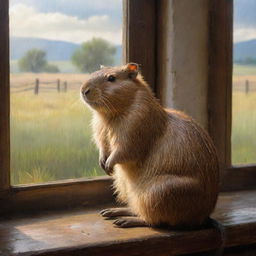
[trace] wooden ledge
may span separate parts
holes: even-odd
[[[95,256],[99,255],[103,256],[112,255],[179,255],[212,250],[219,246],[219,235],[217,231],[213,229],[207,229],[195,231],[172,231],[147,228],[143,228],[121,229],[113,227],[112,220],[105,220],[98,214],[98,210],[92,210],[80,209],[72,211],[59,213],[55,212],[42,215],[1,220],[0,225],[0,256],[7,256],[11,255],[30,256],[35,255],[54,256],[91,255]],[[239,192],[227,192],[221,194],[215,211],[212,217],[220,221],[226,227],[226,247],[245,245],[256,243],[256,191],[241,191]]]

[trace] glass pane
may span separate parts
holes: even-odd
[[[122,0],[73,0],[10,0],[10,56],[11,114],[11,176],[12,184],[38,183],[66,179],[103,175],[103,171],[98,167],[98,153],[91,139],[90,112],[80,100],[79,89],[89,73],[97,69],[102,65],[119,65],[122,61],[121,51],[122,25]]]
[[[232,112],[233,117],[232,126],[232,164],[241,164],[256,163],[256,14],[256,0],[234,0],[234,41],[233,64],[233,101]]]

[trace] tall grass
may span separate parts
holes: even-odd
[[[96,149],[91,140],[91,131],[89,123],[91,116],[90,112],[81,102],[77,91],[68,93],[46,92],[42,93],[36,96],[31,92],[27,92],[18,94],[11,94],[11,176],[12,184],[34,183],[74,178],[89,177],[104,174],[98,166],[98,154]]]
[[[256,163],[256,92],[251,91],[250,93],[246,94],[242,92],[233,91],[232,104],[232,164],[251,164]],[[233,69],[233,82],[243,83],[247,80],[255,84],[256,78],[256,66],[250,65],[240,65],[234,64]]]
[[[232,113],[232,164],[247,164],[256,163],[256,92],[252,92],[246,95],[244,92],[234,92],[232,100],[233,100]]]

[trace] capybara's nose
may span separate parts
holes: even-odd
[[[83,91],[83,95],[86,97],[90,92],[90,88],[88,88]]]

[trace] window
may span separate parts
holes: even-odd
[[[11,127],[11,184],[17,184],[40,183],[65,179],[71,179],[104,175],[98,164],[98,152],[91,140],[92,135],[90,126],[91,112],[79,99],[79,88],[86,79],[89,73],[99,69],[100,65],[119,65],[122,61],[122,0],[94,1],[65,1],[61,0],[49,1],[33,1],[17,0],[10,2],[9,12],[10,16],[10,101],[11,111],[10,115]]]
[[[204,57],[204,61],[209,62],[209,75],[204,86],[207,99],[204,111],[207,116],[206,120],[211,135],[219,152],[221,163],[221,167],[224,177],[223,190],[233,190],[255,188],[256,166],[252,165],[240,166],[232,166],[231,157],[231,149],[232,73],[232,49],[233,41],[232,16],[233,0],[212,0],[208,1],[201,1],[205,19],[210,21],[205,34],[209,33],[207,53]],[[59,181],[51,183],[15,186],[10,184],[10,132],[9,121],[10,117],[9,104],[10,97],[8,41],[9,37],[8,22],[8,1],[2,1],[0,5],[0,132],[0,195],[1,205],[0,212],[20,212],[26,210],[57,209],[77,206],[96,205],[110,202],[113,198],[110,190],[111,180],[106,177],[101,177],[87,180],[79,179],[72,181]],[[146,79],[152,86],[156,93],[160,92],[167,97],[170,91],[163,91],[160,84],[155,83],[161,75],[159,71],[168,59],[166,54],[161,56],[162,51],[158,36],[164,31],[159,21],[166,13],[166,4],[172,2],[179,10],[183,10],[187,3],[193,6],[191,1],[173,1],[139,0],[137,1],[124,1],[124,51],[125,61],[134,61],[142,64],[144,74]],[[239,221],[235,220],[236,224],[230,231],[236,233],[238,229],[244,234],[248,234],[248,222],[241,226]],[[234,211],[238,214],[240,209],[239,201],[235,192],[234,202],[228,199],[228,204],[239,205]],[[186,98],[182,94],[175,100],[186,104]],[[210,243],[210,249],[217,247],[217,243]],[[169,17],[173,18],[177,12],[177,8]],[[205,237],[215,237],[207,231]],[[165,72],[175,74],[175,70],[171,69]],[[167,44],[168,50],[173,50],[172,45]],[[186,39],[186,33],[179,33]],[[182,16],[176,15],[178,22]],[[242,244],[252,240],[242,240]],[[161,240],[153,238],[152,242]],[[127,248],[126,241],[123,248]],[[186,53],[191,53],[186,48]],[[188,89],[189,85],[183,84]],[[194,12],[190,12],[192,18]],[[180,242],[180,234],[177,238]],[[198,19],[200,23],[203,21]],[[234,245],[231,241],[230,245]],[[227,201],[225,196],[224,201]]]
[[[248,0],[243,1],[235,0],[234,3],[234,26],[233,30],[234,32],[233,36],[234,40],[233,49],[233,84],[232,107],[232,164],[249,164],[256,163],[256,82],[256,15],[255,17],[256,9],[256,2]]]

